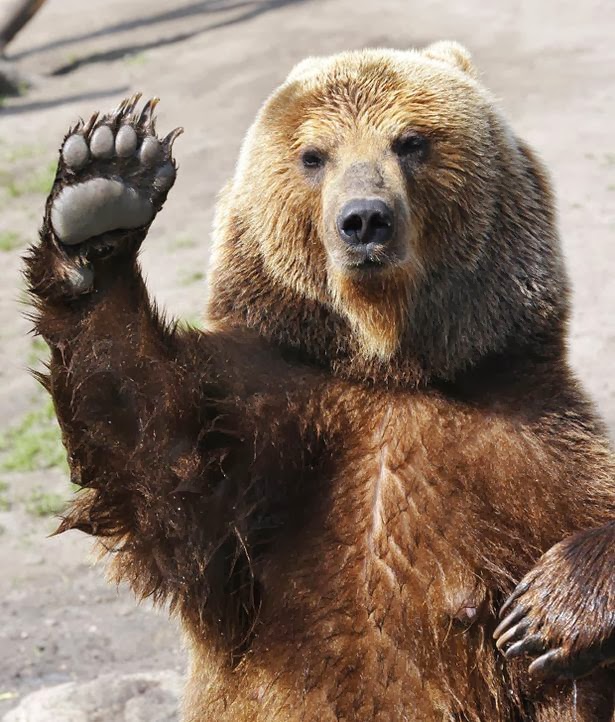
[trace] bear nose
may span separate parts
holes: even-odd
[[[393,234],[393,213],[390,207],[383,201],[379,199],[354,199],[347,202],[340,211],[337,222],[338,232],[342,240],[352,245],[384,244],[390,240]]]

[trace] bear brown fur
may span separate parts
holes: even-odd
[[[135,255],[148,229],[116,230],[74,247],[58,243],[49,212],[74,174],[60,165],[39,243],[29,252],[27,274],[37,308],[36,327],[52,348],[50,373],[43,380],[53,396],[78,494],[60,529],[76,528],[98,537],[116,579],[129,581],[138,596],[166,603],[182,622],[192,660],[182,718],[187,722],[223,721],[606,722],[613,718],[613,670],[601,667],[612,659],[615,462],[601,423],[567,363],[568,284],[562,262],[549,181],[537,157],[514,133],[476,77],[467,51],[453,43],[439,43],[420,52],[364,51],[302,62],[265,104],[245,140],[234,178],[219,201],[204,332],[165,324],[149,301]],[[391,210],[392,222],[377,222],[391,238],[367,252],[342,240],[339,216],[350,200],[377,197]],[[502,651],[539,656],[538,676],[528,674],[525,660],[503,658],[493,639],[499,607],[526,573],[496,634]],[[580,676],[575,688],[557,675]],[[134,122],[120,113],[105,123]],[[540,555],[568,536],[533,569]]]

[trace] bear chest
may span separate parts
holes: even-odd
[[[362,448],[349,455],[332,487],[332,496],[326,523],[328,534],[339,541],[340,562],[353,571],[348,583],[364,604],[368,622],[380,630],[390,627],[392,636],[404,635],[406,639],[449,629],[452,624],[469,625],[477,619],[484,603],[485,591],[480,581],[480,555],[477,551],[477,537],[487,510],[479,493],[481,469],[466,458],[468,428],[462,415],[428,405],[385,404],[373,421],[370,434]]]
[[[376,710],[388,710],[382,719],[403,719],[402,710],[422,708],[422,719],[430,719],[436,707],[448,706],[451,684],[456,696],[474,675],[481,690],[489,673],[478,670],[475,661],[486,644],[484,622],[489,614],[488,585],[481,566],[480,519],[487,513],[477,492],[482,483],[474,458],[467,459],[468,439],[474,433],[466,417],[444,413],[434,406],[385,405],[372,417],[368,436],[364,424],[349,434],[349,438],[364,440],[342,455],[326,483],[315,485],[314,494],[298,522],[288,532],[262,579],[269,594],[255,653],[275,657],[274,669],[285,669],[294,687],[320,694],[324,688],[335,691],[335,710],[355,710],[348,719],[380,719]]]

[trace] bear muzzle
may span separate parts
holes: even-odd
[[[351,200],[344,205],[337,218],[337,229],[341,240],[356,248],[365,249],[386,245],[393,238],[394,224],[394,210],[384,201],[377,198],[359,198]]]
[[[354,161],[331,179],[325,191],[325,238],[330,259],[338,270],[350,274],[379,272],[403,264],[409,254],[408,221],[403,199],[404,188],[394,172],[384,162]]]

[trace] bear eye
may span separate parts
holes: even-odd
[[[313,149],[309,149],[302,152],[301,157],[301,161],[304,168],[312,170],[314,169],[318,169],[324,166],[325,162],[324,155],[318,151]]]
[[[416,157],[420,158],[424,156],[428,147],[428,141],[426,137],[416,132],[412,132],[403,135],[393,143],[393,149],[396,154],[402,158]]]

